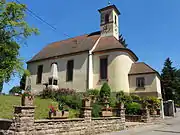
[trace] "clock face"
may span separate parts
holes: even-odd
[[[110,32],[110,28],[106,25],[104,27],[103,25],[103,30],[105,33]]]

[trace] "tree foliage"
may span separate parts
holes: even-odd
[[[25,90],[26,82],[26,77],[30,76],[30,72],[27,70],[25,70],[23,75],[20,81],[20,88],[23,90]]]
[[[14,93],[21,94],[22,93],[22,89],[21,91],[20,86],[14,86],[9,92],[9,94],[16,94]]]
[[[30,27],[25,20],[26,14],[26,5],[13,2],[6,2],[5,0],[0,2],[0,82],[7,82],[10,80],[11,76],[16,74],[17,72],[21,74],[23,70],[22,65],[23,65],[22,61],[19,57],[20,42],[33,34],[38,34],[38,30],[35,28]]]
[[[106,97],[110,97],[111,93],[111,90],[108,84],[109,83],[104,83],[102,87],[101,86],[100,95],[101,100],[102,99]]]
[[[177,89],[176,83],[177,81],[176,75],[176,71],[175,67],[172,66],[172,60],[171,62],[170,58],[168,58],[165,60],[164,67],[162,70],[161,78],[162,86],[162,90],[163,96],[165,100],[173,100],[175,97],[174,96]]]

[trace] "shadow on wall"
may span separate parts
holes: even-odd
[[[95,55],[96,60],[97,58],[97,63],[95,63],[95,60],[93,56],[93,70],[94,68],[93,73],[95,74],[99,74],[99,68],[100,64],[99,61],[100,63],[99,57],[107,56],[108,58],[108,67],[112,64],[113,60],[114,62],[118,56],[124,55],[128,57],[133,61],[133,60],[127,53],[123,52],[118,52],[120,53],[114,52],[109,52],[111,53],[106,53],[102,55]]]
[[[11,128],[12,122],[11,120],[1,119],[0,120],[0,135],[4,135],[3,130],[5,131],[9,130],[10,126]],[[1,130],[2,130],[2,131],[1,132]]]

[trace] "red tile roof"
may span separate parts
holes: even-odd
[[[137,63],[133,63],[130,70],[129,75],[143,74],[152,73],[158,73],[158,72],[145,63],[144,62],[141,62]]]
[[[65,55],[73,54],[81,52],[85,52],[91,50],[99,38],[100,39],[97,45],[93,52],[93,53],[97,52],[114,50],[125,51],[129,53],[135,60],[136,61],[138,60],[137,56],[129,49],[124,47],[116,38],[112,36],[108,37],[100,37],[100,32],[94,32],[94,33],[82,35],[83,36],[79,36],[65,40],[60,41],[52,43],[48,45],[44,48],[29,61],[26,63],[28,63],[41,60],[52,58]]]
[[[77,36],[77,37],[52,43],[48,45],[44,48],[29,61],[28,62],[28,63],[31,62],[40,60],[54,57],[69,54],[76,53],[90,50],[94,45],[100,36],[100,34],[96,32],[96,33],[81,35],[83,36]]]

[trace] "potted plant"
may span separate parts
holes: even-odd
[[[22,106],[33,106],[34,97],[31,93],[30,91],[25,91],[22,95],[21,102]]]
[[[116,106],[119,108],[124,108],[124,103],[126,102],[126,98],[124,93],[125,92],[121,91],[120,92],[116,94]]]
[[[83,100],[83,107],[90,107],[91,105],[91,101],[90,97],[84,97]]]
[[[50,109],[49,112],[49,118],[52,118],[52,116],[56,116],[56,110],[54,106],[50,105],[49,108]]]

